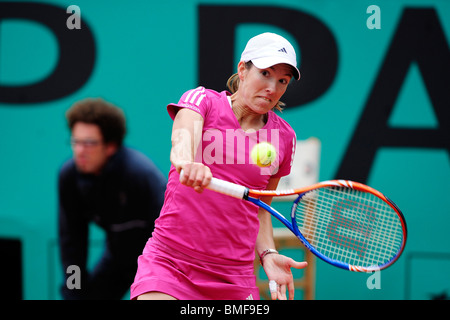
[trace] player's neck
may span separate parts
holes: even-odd
[[[232,109],[241,127],[245,131],[250,130],[254,130],[256,131],[264,127],[267,122],[267,114],[260,114],[256,113],[249,108],[242,105],[237,98],[232,96],[231,101],[232,105]]]

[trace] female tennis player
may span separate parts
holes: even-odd
[[[211,180],[212,176],[256,189],[276,189],[280,178],[290,173],[296,138],[293,129],[272,110],[283,105],[280,100],[292,78],[299,80],[295,51],[291,44],[281,36],[271,33],[263,33],[249,40],[242,54],[237,73],[230,77],[227,84],[230,91],[218,92],[201,87],[185,92],[177,104],[169,104],[167,108],[173,122],[171,156],[171,166],[164,204],[152,235],[138,260],[138,268],[134,282],[131,287],[131,299],[190,299],[194,300],[211,299],[229,299],[234,300],[259,299],[259,291],[255,284],[253,265],[255,250],[270,281],[272,299],[286,299],[286,289],[290,299],[294,299],[294,288],[291,268],[306,268],[306,262],[298,262],[277,252],[274,243],[270,213],[254,205],[205,189]],[[263,141],[269,141],[277,149],[277,158],[268,168],[261,168],[252,163],[249,156],[253,145]],[[264,198],[265,202],[270,203],[272,198]]]

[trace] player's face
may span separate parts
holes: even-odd
[[[71,141],[75,163],[78,170],[83,173],[90,174],[99,174],[109,158],[117,149],[114,144],[104,144],[102,134],[100,129],[97,125],[81,122],[77,122],[73,127]]]
[[[245,64],[241,63],[239,66],[242,73],[240,74],[241,78],[239,89],[241,97],[245,100],[247,106],[255,112],[261,114],[267,113],[270,110],[275,107],[275,106],[285,92],[292,77],[291,67],[286,64],[278,64],[266,69],[258,69],[257,67],[253,66],[249,69],[244,68]]]

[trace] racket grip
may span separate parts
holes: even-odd
[[[207,189],[220,193],[240,199],[244,199],[249,189],[243,186],[239,185],[216,178],[212,178],[211,182],[210,183],[207,187]],[[180,175],[180,181],[185,172],[181,170]]]
[[[207,187],[209,189],[213,191],[217,192],[234,197],[240,199],[244,199],[249,189],[243,186],[239,185],[216,178],[212,178],[211,182],[210,183]]]

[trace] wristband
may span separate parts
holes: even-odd
[[[264,250],[260,256],[260,261],[262,265],[262,261],[265,256],[269,254],[278,254],[278,251],[274,249],[268,249]]]

